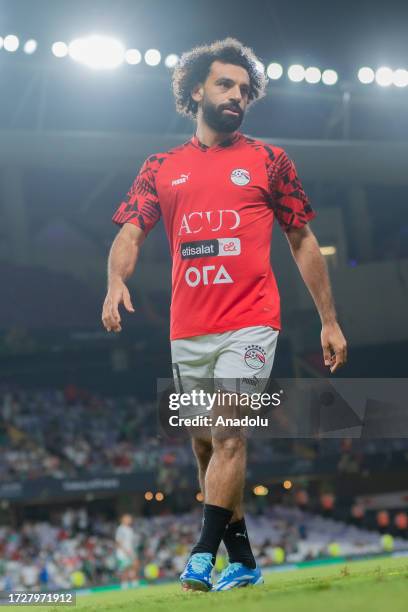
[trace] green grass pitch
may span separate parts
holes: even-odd
[[[408,612],[408,557],[402,558],[383,558],[372,560],[329,565],[291,571],[266,573],[264,585],[231,590],[227,592],[191,592],[183,593],[179,584],[161,585],[129,590],[78,596],[76,607],[81,612],[135,612],[139,610],[145,612],[180,612],[190,610],[197,612],[207,612],[210,606],[215,606],[218,612],[311,612]],[[43,610],[49,612],[60,609],[53,606],[35,606],[36,611]],[[71,605],[62,607],[66,610],[72,609]]]

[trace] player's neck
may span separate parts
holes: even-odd
[[[202,121],[197,121],[196,136],[201,143],[209,147],[217,145],[227,140],[232,139],[236,135],[236,131],[232,132],[228,132],[222,133],[215,131]]]

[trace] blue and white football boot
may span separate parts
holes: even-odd
[[[229,564],[222,572],[217,582],[212,589],[212,591],[224,591],[239,587],[244,587],[248,585],[259,585],[265,583],[258,565],[253,569],[252,569],[239,562],[235,562]]]
[[[194,553],[189,559],[183,572],[180,576],[180,580],[183,586],[185,586],[192,590],[207,591],[212,589],[211,573],[213,569],[212,557],[212,553]]]

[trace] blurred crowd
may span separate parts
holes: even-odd
[[[100,515],[88,516],[87,509],[83,507],[78,509],[67,508],[64,512],[53,515],[49,521],[26,521],[17,529],[7,526],[0,527],[0,590],[53,589],[120,583],[120,574],[115,545],[115,533],[119,523]],[[306,512],[294,507],[275,506],[266,510],[261,517],[248,512],[246,520],[254,554],[260,566],[265,567],[285,562],[295,562],[333,555],[354,555],[380,552],[383,546],[380,534]],[[139,579],[147,577],[176,579],[183,568],[192,546],[196,539],[201,523],[201,507],[195,511],[181,515],[166,515],[149,518],[135,518],[133,524],[135,553],[140,562]],[[225,548],[221,545],[216,567],[221,569],[227,561]],[[407,549],[407,541],[396,537],[393,543],[393,550]]]
[[[192,460],[189,447],[171,440],[160,440],[158,436],[158,423],[154,404],[143,403],[133,397],[111,399],[96,395],[69,385],[64,390],[6,391],[0,394],[0,480],[34,478],[49,476],[60,478],[109,472],[124,473],[156,468],[161,464],[171,463],[177,459],[177,465],[184,465]]]
[[[195,463],[189,440],[171,439],[160,430],[158,413],[154,403],[143,403],[134,396],[112,398],[99,395],[70,385],[63,389],[28,390],[16,389],[0,389],[0,481],[30,479],[48,476],[59,478],[112,473],[128,473],[147,469],[158,470],[163,467],[179,470]],[[380,452],[389,463],[394,453],[408,453],[408,439],[370,440],[332,439],[323,440],[266,439],[260,444],[249,439],[248,452],[249,462],[274,462],[297,459],[304,462],[330,456],[335,458],[335,468],[339,471],[357,473],[363,469],[368,458]]]

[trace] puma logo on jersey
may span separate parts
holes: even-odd
[[[181,174],[179,178],[172,180],[172,186],[174,186],[187,182],[191,173],[187,173],[189,174]]]

